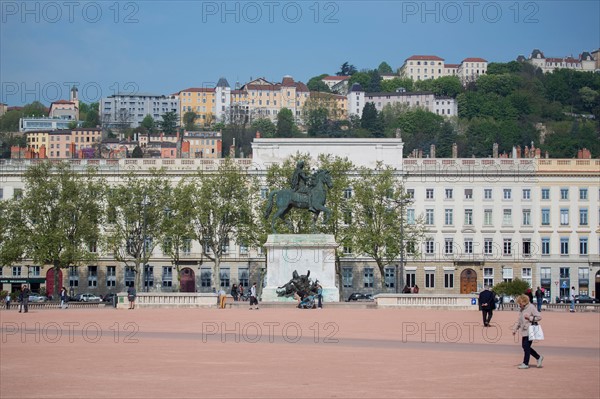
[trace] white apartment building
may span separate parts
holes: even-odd
[[[415,81],[431,79],[435,79],[446,76],[458,76],[463,84],[474,81],[480,76],[487,73],[487,69],[488,61],[482,58],[471,57],[463,59],[460,64],[446,64],[443,58],[433,55],[413,55],[405,60],[404,64],[400,69],[400,76],[411,79]]]
[[[551,72],[557,69],[570,69],[582,71],[593,72],[596,68],[596,62],[593,56],[588,52],[582,52],[576,59],[572,56],[560,57],[546,57],[543,52],[538,49],[534,49],[528,59],[526,59],[522,56],[518,56],[518,60],[528,62],[535,66],[540,68],[545,73]]]
[[[543,286],[551,300],[566,293],[571,285],[580,293],[600,297],[600,159],[481,158],[475,159],[402,158],[402,141],[398,139],[322,139],[312,140],[258,139],[253,143],[254,158],[237,160],[244,168],[262,178],[266,177],[266,168],[298,152],[307,153],[315,160],[321,153],[347,157],[357,165],[370,166],[378,160],[394,167],[413,201],[406,208],[407,224],[422,217],[428,229],[418,255],[407,254],[403,277],[408,285],[418,285],[422,293],[447,294],[470,293],[505,280],[522,278],[534,287]],[[128,170],[147,177],[152,168],[164,168],[173,182],[202,170],[208,173],[217,169],[220,159],[122,159],[118,160],[72,160],[74,170],[83,170],[90,161],[111,184],[118,184]],[[74,287],[75,291],[101,294],[123,291],[134,275],[107,254],[101,254],[98,263],[65,270],[62,279],[66,287]],[[344,247],[340,293],[343,297],[352,292],[393,292],[398,260],[386,268],[385,276],[380,276],[377,267],[371,259]],[[245,285],[269,265],[261,248],[248,248],[231,242],[221,265],[221,279],[226,287],[233,283]],[[211,263],[201,257],[200,242],[191,242],[182,257],[182,286],[191,291],[211,292]],[[177,289],[177,277],[170,260],[158,246],[150,261],[148,290],[153,291],[172,291]],[[0,199],[11,198],[25,188],[22,177],[31,160],[2,161],[0,172]],[[39,280],[47,277],[49,266],[35,265],[26,260],[19,264],[2,268],[0,278],[3,289],[11,289],[13,283],[26,278],[31,267]]]
[[[431,92],[395,92],[367,93],[363,92],[359,85],[355,84],[352,88],[348,95],[348,114],[361,117],[365,103],[373,103],[379,113],[382,111],[386,105],[403,104],[411,108],[420,107],[438,115],[449,116],[457,116],[458,112],[457,104],[456,100],[450,97],[442,96],[436,96]]]
[[[180,109],[179,98],[176,96],[172,96],[139,93],[135,94],[118,94],[109,96],[101,99],[100,106],[100,117],[104,128],[135,128],[140,126],[144,118],[149,114],[157,122],[162,121],[162,116],[168,112],[173,112],[177,114],[177,121],[181,120],[179,115]]]

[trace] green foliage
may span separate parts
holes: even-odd
[[[32,117],[47,116],[48,114],[48,110],[42,103],[38,101],[35,101],[31,103],[24,106],[22,112],[23,116],[28,117]]]
[[[172,111],[170,111],[163,114],[162,117],[163,120],[160,123],[161,130],[166,134],[170,134],[171,135],[176,133],[178,124],[178,117],[176,113]]]
[[[349,87],[353,87],[351,86],[356,83],[360,84],[362,88],[365,91],[369,91],[366,89],[370,86],[371,82],[371,76],[366,72],[356,72],[350,78],[348,83]]]
[[[353,251],[358,254],[364,254],[372,258],[376,263],[380,272],[380,276],[384,276],[384,268],[396,261],[409,245],[415,248],[419,247],[418,243],[422,241],[425,231],[423,223],[419,221],[414,224],[406,224],[405,213],[409,199],[406,195],[402,183],[391,167],[378,164],[375,169],[365,168],[360,168],[358,178],[352,182],[353,196],[349,208],[353,210],[351,225],[353,232],[351,239]],[[400,243],[405,242],[405,247]]]
[[[329,75],[327,74],[320,74],[322,75],[315,76],[308,80],[307,86],[310,91],[323,92],[327,92],[327,93],[331,92],[330,88],[321,80],[325,77]]]
[[[0,132],[0,158],[10,158],[11,156],[10,150],[12,146],[25,147],[27,144],[25,135],[16,133]]]
[[[148,178],[142,179],[132,173],[125,175],[123,184],[112,187],[106,195],[106,232],[102,240],[102,246],[105,251],[112,254],[117,261],[122,263],[127,267],[133,267],[136,274],[136,287],[142,288],[142,268],[149,260],[154,249],[164,238],[164,220],[168,203],[170,188],[168,181],[162,171],[152,171],[152,175]]]
[[[271,138],[275,137],[275,135],[277,128],[270,119],[266,118],[262,118],[252,121],[251,130],[255,132],[258,131],[261,133],[261,137]]]
[[[375,104],[371,102],[367,102],[363,109],[361,120],[361,127],[369,131],[375,137],[382,137],[384,129],[383,120],[376,109]]]
[[[447,76],[434,79],[423,80],[415,82],[415,90],[425,91],[429,91],[433,92],[437,96],[447,96],[455,98],[456,96],[464,91],[462,84],[460,80],[457,76]]]
[[[413,80],[406,78],[400,78],[398,77],[393,79],[383,80],[380,82],[382,92],[396,92],[400,88],[404,88],[407,93],[413,91]]]
[[[218,173],[200,174],[185,190],[191,201],[191,215],[194,237],[198,242],[203,243],[203,256],[213,261],[213,287],[220,287],[220,262],[223,255],[230,242],[244,243],[249,247],[259,245],[255,217],[255,212],[258,208],[258,199],[259,191],[257,182],[252,176],[244,171],[229,158],[219,166]]]
[[[139,158],[137,159],[143,158],[144,155],[142,150],[140,146],[136,146],[132,152],[131,158]]]
[[[384,61],[378,66],[377,71],[381,74],[389,74],[393,73],[393,71],[391,67],[388,63]]]
[[[277,116],[276,135],[278,137],[295,137],[298,133],[298,129],[294,121],[294,116],[291,110],[287,108],[282,108],[279,112]]]
[[[4,115],[0,117],[0,132],[15,132],[19,131],[19,121],[23,116],[23,112],[19,110],[9,110]]]
[[[494,75],[510,73],[516,73],[522,70],[522,64],[516,61],[511,61],[507,63],[503,63],[493,62],[489,63],[487,69],[487,75]]]
[[[36,264],[42,265],[51,264],[55,269],[55,295],[59,292],[58,274],[57,269],[89,263],[96,259],[96,254],[88,252],[88,245],[99,241],[102,216],[103,181],[97,179],[94,170],[88,170],[84,173],[74,173],[66,163],[55,164],[44,162],[31,167],[26,171],[24,196],[18,203],[18,214],[10,213],[13,220],[9,239],[16,245],[15,239],[24,239],[13,254],[22,253],[23,258],[29,258]]]
[[[335,74],[338,76],[350,76],[356,73],[357,69],[346,61],[341,65],[340,70]]]
[[[193,111],[189,111],[184,113],[183,117],[184,129],[188,131],[192,131],[196,129],[195,121],[197,117],[196,113],[192,112]]]
[[[140,126],[144,127],[148,133],[154,133],[156,128],[156,123],[152,116],[148,114],[144,118],[141,123]]]
[[[524,294],[530,287],[527,281],[516,278],[511,281],[504,281],[497,284],[493,287],[493,291],[497,294],[502,295],[512,296],[516,296]]]

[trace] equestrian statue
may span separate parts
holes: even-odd
[[[275,201],[277,209],[272,218],[272,230],[276,235],[275,222],[277,218],[282,219],[293,231],[293,225],[285,217],[292,208],[305,209],[313,213],[313,229],[321,212],[325,214],[323,223],[326,224],[331,214],[331,210],[325,206],[326,198],[326,193],[325,186],[330,190],[333,186],[331,176],[329,171],[321,169],[315,172],[312,176],[307,174],[304,170],[304,160],[299,160],[291,180],[291,189],[274,190],[269,194],[267,207],[265,211],[264,217],[269,218]]]

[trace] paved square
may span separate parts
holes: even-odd
[[[236,309],[147,309],[125,310],[105,309],[31,310],[26,314],[0,310],[2,340],[0,350],[0,398],[249,398],[253,397],[272,398],[379,398],[383,397],[440,398],[496,398],[519,397],[557,398],[600,398],[600,313],[542,312],[546,340],[533,345],[545,358],[543,369],[517,370],[517,366],[522,360],[522,348],[509,331],[518,314],[514,311],[495,311],[492,328],[482,328],[480,312],[384,309],[330,308],[320,310],[302,310],[290,308]]]

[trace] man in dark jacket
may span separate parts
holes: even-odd
[[[489,327],[489,325],[493,315],[493,311],[495,308],[495,294],[486,286],[485,290],[482,291],[479,296],[479,306],[482,312],[483,321],[484,327]]]

